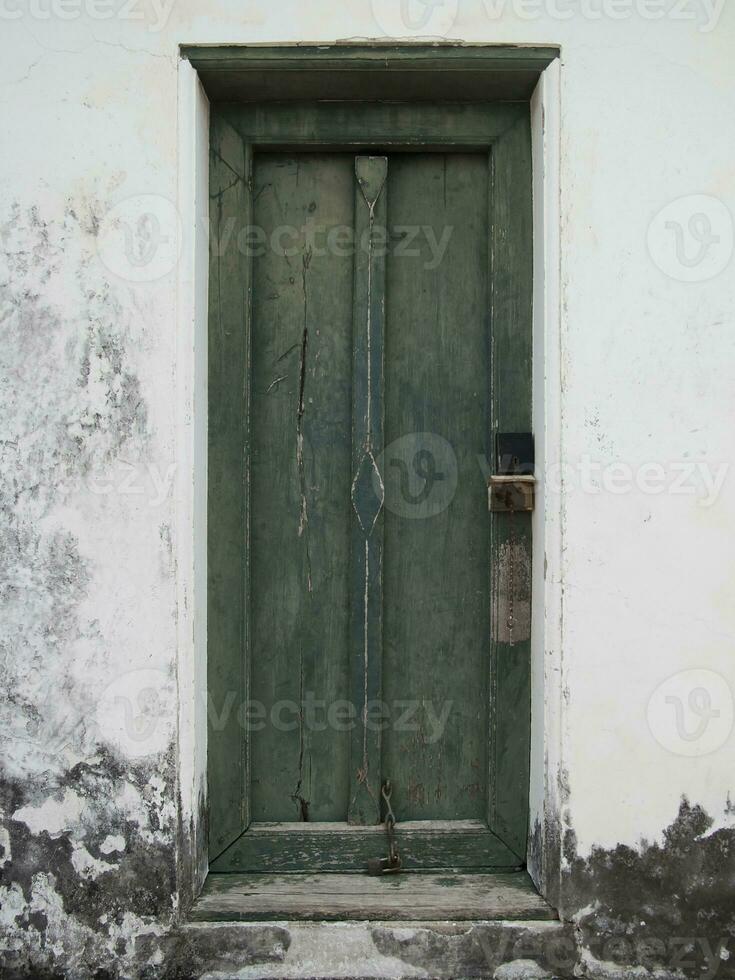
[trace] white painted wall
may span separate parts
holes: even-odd
[[[182,248],[178,267],[177,346],[177,403],[179,410],[176,526],[178,583],[178,668],[179,712],[178,741],[179,781],[183,823],[193,829],[189,846],[194,867],[194,889],[206,878],[207,857],[200,817],[206,807],[207,787],[207,522],[208,281],[209,259],[207,230],[209,222],[209,104],[196,72],[186,60],[179,63],[178,151],[179,163],[178,211],[182,218]]]
[[[547,493],[547,481],[540,477],[559,468],[562,449],[562,420],[560,298],[560,59],[556,59],[542,74],[531,101],[531,129],[532,135],[534,256],[532,421],[538,478],[533,520],[531,679],[530,825],[539,838],[535,847],[529,849],[529,871],[540,890],[555,902],[560,867],[549,855],[560,846],[552,837],[559,824],[561,797],[559,776],[563,765],[562,645],[563,641],[562,543],[562,494]]]
[[[713,476],[732,463],[732,420],[735,413],[735,284],[732,243],[735,190],[734,7],[697,0],[605,0],[584,3],[447,0],[424,31],[473,42],[561,43],[558,226],[545,230],[559,242],[560,273],[551,262],[545,300],[558,309],[557,361],[536,391],[554,399],[549,458],[560,448],[568,467],[560,503],[544,498],[558,522],[546,543],[549,638],[535,634],[536,651],[548,646],[546,676],[536,675],[535,771],[543,772],[539,701],[544,690],[559,703],[548,710],[565,787],[565,817],[578,835],[580,850],[656,836],[674,818],[683,793],[723,821],[735,758],[732,732],[735,502],[730,471],[713,504],[670,487],[682,464],[699,464]],[[199,260],[188,250],[181,268],[162,246],[154,281],[104,246],[112,208],[140,195],[157,195],[164,234],[174,206],[195,207],[197,191],[191,158],[197,143],[178,130],[179,98],[194,99],[193,88],[178,88],[178,43],[315,41],[415,34],[399,24],[388,0],[334,3],[173,1],[169,6],[74,0],[1,0],[4,152],[0,158],[3,248],[16,256],[1,278],[21,277],[27,289],[62,318],[58,358],[101,309],[119,334],[147,407],[148,438],[132,443],[136,458],[97,459],[91,475],[112,492],[93,492],[88,481],[54,498],[42,521],[74,533],[91,572],[81,620],[98,625],[99,646],[66,645],[41,679],[22,679],[30,699],[52,704],[49,725],[68,711],[87,721],[86,738],[74,736],[64,766],[94,750],[95,708],[108,685],[156,687],[166,707],[156,737],[166,744],[182,721],[181,749],[189,753],[191,712],[166,696],[179,659],[183,691],[194,682],[196,613],[182,605],[191,595],[195,543],[182,538],[182,517],[201,512],[187,469],[198,449],[184,412],[197,397],[193,357],[194,300],[187,288]],[[12,407],[28,421],[28,433],[65,413],[72,379],[47,367],[34,374],[27,340],[8,318]],[[607,466],[661,464],[667,489],[659,493],[580,490],[578,465],[585,459]],[[17,750],[14,765],[33,778],[44,766],[31,752]],[[203,746],[192,746],[200,761],[185,771],[184,795],[192,806]],[[122,219],[151,208],[136,201],[123,207]],[[138,748],[121,736],[118,750],[133,757]],[[144,493],[130,494],[128,463]],[[557,201],[536,212],[556,221]],[[696,238],[706,232],[718,238],[704,247]],[[681,699],[683,729],[676,728],[677,698]],[[64,699],[51,697],[63,680]],[[165,487],[172,463],[180,470]],[[46,233],[53,247],[38,250]]]

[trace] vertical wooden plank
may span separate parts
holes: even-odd
[[[392,245],[387,271],[384,606],[384,696],[394,719],[383,739],[383,769],[393,782],[393,803],[400,820],[485,819],[487,786],[487,680],[489,653],[489,528],[483,472],[480,463],[489,445],[489,423],[487,155],[431,153],[392,156],[388,183]]]
[[[380,237],[386,226],[386,194],[387,158],[359,156],[355,158],[355,238],[353,356],[352,456],[353,470],[351,497],[353,510],[351,562],[351,619],[352,693],[357,716],[352,738],[350,775],[351,785],[348,821],[353,824],[369,824],[380,821],[380,731],[370,707],[381,698],[382,644],[382,563],[384,486],[376,461],[383,449],[383,342],[385,307],[385,243]]]
[[[252,813],[254,821],[345,821],[348,808],[350,735],[344,716],[335,717],[333,707],[349,699],[349,562],[350,540],[352,313],[353,261],[350,248],[330,248],[330,234],[352,226],[354,185],[351,154],[257,154],[254,171],[252,398],[252,531],[251,535],[252,699]]]
[[[247,734],[242,724],[240,710],[248,697],[248,625],[247,608],[248,582],[248,448],[250,266],[246,255],[236,247],[238,231],[251,220],[250,174],[252,158],[250,146],[214,110],[211,121],[210,184],[210,288],[208,391],[208,747],[209,853],[211,861],[245,830],[249,821],[248,762]]]
[[[492,634],[491,689],[489,825],[521,858],[525,858],[528,829],[528,799],[530,744],[530,712],[531,514],[491,514],[492,598]],[[491,209],[492,433],[531,431],[532,257],[532,193],[530,119],[529,112],[492,147],[490,159]]]

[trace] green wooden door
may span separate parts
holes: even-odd
[[[216,258],[210,358],[210,661],[210,714],[210,774],[212,871],[364,871],[369,860],[386,854],[381,787],[389,779],[404,869],[518,867],[524,862],[528,757],[528,637],[523,628],[512,638],[495,621],[507,616],[509,545],[517,604],[527,603],[528,515],[515,515],[513,528],[487,510],[487,481],[500,417],[528,429],[528,320],[512,308],[497,327],[498,295],[530,311],[526,116],[521,115],[515,149],[505,155],[459,145],[448,151],[252,149],[235,138],[229,122],[214,120],[213,141]],[[233,257],[223,246],[224,196],[245,232]],[[237,721],[223,718],[224,694],[237,696]],[[235,202],[223,165],[243,179]],[[512,202],[510,164],[515,160],[521,190]]]

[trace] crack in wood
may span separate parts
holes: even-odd
[[[303,325],[300,360],[299,389],[297,416],[297,465],[300,487],[300,513],[298,533],[299,537],[304,537],[307,572],[307,585],[309,594],[312,594],[312,586],[311,563],[308,536],[308,512],[306,490],[306,480],[303,447],[303,421],[305,406],[306,363],[308,343],[308,307],[307,274],[312,256],[312,251],[310,246],[304,253],[302,263],[303,317]]]
[[[291,798],[298,804],[300,821],[309,822],[309,809],[310,802],[304,798],[302,792],[305,746],[305,737],[303,712],[304,694],[304,674],[303,647],[300,647],[300,682],[299,735],[299,748],[298,779],[296,787]]]

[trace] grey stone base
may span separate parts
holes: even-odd
[[[307,922],[273,922],[253,924],[190,924],[164,937],[157,937],[146,950],[147,940],[138,942],[142,978],[207,978],[211,980],[242,978],[309,978],[313,980],[357,980],[361,978],[493,978],[497,980],[537,980],[554,977],[572,977],[577,956],[571,928],[558,922],[493,922],[438,922],[404,923],[376,922],[333,923]]]

